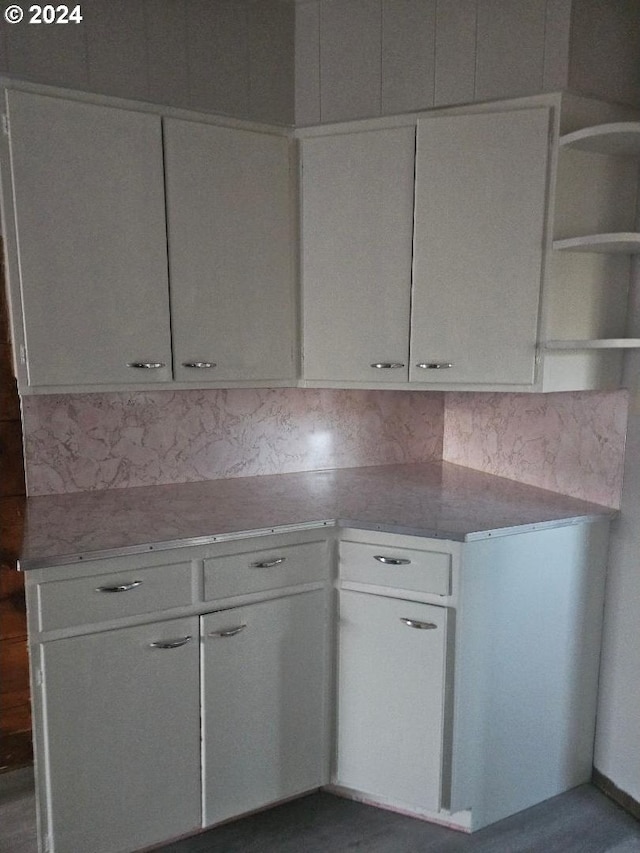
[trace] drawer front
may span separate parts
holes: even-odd
[[[204,594],[206,600],[223,598],[287,587],[326,579],[328,575],[327,545],[324,541],[279,547],[212,558],[204,560]]]
[[[340,564],[339,571],[341,580],[386,587],[390,587],[445,596],[451,595],[451,577],[452,555],[449,553],[426,549],[420,550],[384,545],[374,545],[343,541],[340,544]]]
[[[38,585],[39,625],[41,631],[45,631],[79,625],[103,622],[114,619],[165,610],[176,607],[187,606],[193,603],[191,562],[181,563],[66,580],[45,582]]]

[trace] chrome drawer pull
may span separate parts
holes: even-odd
[[[441,362],[433,362],[431,363],[418,363],[415,367],[422,369],[427,369],[432,370],[453,368],[453,363]]]
[[[251,566],[253,568],[271,568],[277,565],[279,565],[286,561],[286,557],[279,557],[271,560],[259,562],[252,563]]]
[[[247,626],[245,623],[234,628],[218,631],[208,633],[210,637],[215,637],[226,638],[235,636],[245,629]]]
[[[433,623],[419,621],[408,618],[401,617],[400,621],[406,625],[413,628],[420,629],[428,630],[437,629],[437,625]]]
[[[369,366],[376,369],[397,369],[404,368],[406,364],[402,363],[380,362],[382,363],[373,363]]]
[[[386,565],[400,566],[401,565],[409,565],[412,561],[410,559],[402,558],[393,558],[387,557],[380,555],[375,555],[374,559]]]
[[[216,363],[205,361],[194,361],[192,362],[184,362],[183,366],[187,368],[202,369],[216,368]]]
[[[127,363],[127,367],[139,369],[159,369],[165,367],[165,363],[159,362],[134,362],[130,363]]]
[[[173,640],[157,641],[150,643],[150,648],[165,650],[178,648],[184,646],[192,640],[192,635],[187,635],[187,636]]]
[[[96,592],[109,593],[113,593],[126,592],[134,589],[138,587],[142,584],[142,581],[137,580],[132,582],[111,586],[103,586],[96,588]]]

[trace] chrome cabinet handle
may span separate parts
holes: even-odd
[[[150,643],[150,648],[166,650],[178,648],[184,646],[192,640],[191,634],[184,637],[171,640],[157,641]]]
[[[418,363],[415,367],[422,369],[427,369],[432,370],[453,368],[453,363],[443,362],[431,362],[429,363]]]
[[[213,637],[226,638],[235,636],[245,629],[247,627],[246,623],[238,626],[234,628],[218,631],[210,632],[208,637]]]
[[[381,362],[377,363],[373,363],[369,366],[376,369],[397,369],[406,367],[404,363]]]
[[[131,368],[142,369],[159,369],[165,367],[165,363],[159,362],[130,362],[132,363],[127,363],[127,367]]]
[[[277,565],[279,565],[286,561],[286,557],[279,557],[271,560],[259,562],[252,563],[251,566],[253,568],[271,568]]]
[[[396,566],[403,565],[408,565],[412,562],[410,559],[402,558],[393,558],[387,557],[380,555],[375,555],[374,559],[383,564]]]
[[[404,617],[400,617],[400,621],[409,627],[418,629],[429,630],[437,629],[437,625],[433,623],[428,622],[424,622]]]
[[[113,593],[126,592],[134,589],[138,587],[142,584],[143,581],[137,580],[131,582],[118,585],[108,586],[103,586],[96,588],[96,592],[109,593]]]
[[[191,362],[183,362],[183,366],[187,368],[200,369],[207,369],[216,367],[216,363],[205,361],[193,361]]]

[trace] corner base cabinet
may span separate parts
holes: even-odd
[[[338,793],[470,832],[591,779],[608,524],[606,520],[517,529],[456,541],[320,524],[316,527],[31,569],[26,577],[34,707],[34,732],[41,853],[130,853],[323,787]],[[337,605],[332,613],[332,586]]]
[[[549,528],[462,543],[347,529],[341,532],[339,571],[340,603],[338,637],[337,760],[332,782],[338,792],[468,831],[476,830],[591,779],[608,527],[608,522]]]

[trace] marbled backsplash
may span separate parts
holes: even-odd
[[[615,508],[620,507],[627,417],[628,391],[539,394],[497,393],[446,393],[443,460]]]
[[[198,481],[222,478],[375,465],[441,460],[442,450],[444,394],[420,392],[295,389],[231,389],[41,396],[23,398],[27,487],[30,496],[89,490]]]
[[[611,507],[620,506],[628,397],[626,391],[543,394],[423,392],[298,389],[234,389],[43,396],[23,398],[28,494],[40,495],[314,470],[444,460]]]

